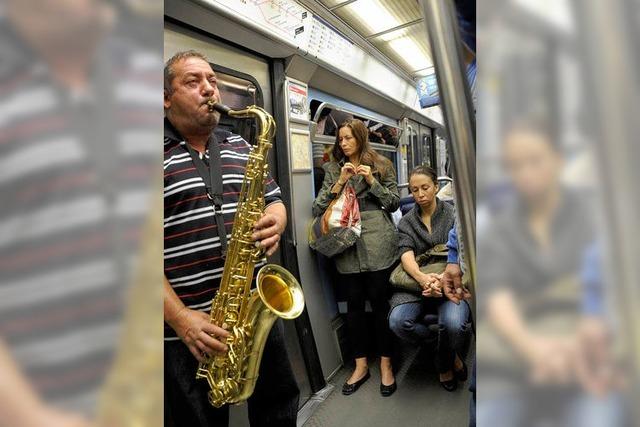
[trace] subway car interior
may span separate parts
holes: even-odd
[[[416,86],[419,79],[434,71],[434,63],[424,11],[417,0],[270,0],[165,0],[164,55],[166,60],[179,51],[194,49],[206,54],[216,74],[223,102],[234,109],[256,104],[274,116],[277,128],[269,161],[270,170],[281,189],[289,220],[278,251],[270,261],[285,267],[298,279],[304,291],[306,308],[299,318],[282,322],[288,355],[300,390],[298,426],[363,426],[386,425],[413,426],[460,426],[468,424],[470,395],[468,380],[451,394],[441,388],[434,362],[434,345],[413,345],[396,340],[393,360],[398,391],[388,398],[380,397],[377,380],[368,382],[353,396],[345,396],[339,391],[353,369],[353,353],[346,326],[346,296],[331,260],[309,249],[309,226],[313,220],[312,206],[324,178],[323,164],[330,160],[338,126],[346,119],[361,119],[368,128],[371,147],[390,161],[396,172],[401,201],[399,210],[392,213],[395,223],[412,208],[413,200],[408,188],[408,174],[417,165],[427,165],[436,170],[440,188],[439,198],[459,209],[465,198],[454,197],[460,166],[456,164],[440,104],[421,109]],[[219,125],[254,144],[257,127],[253,120],[224,117]],[[232,406],[230,426],[247,426],[247,404]],[[471,337],[465,345],[466,366],[473,366],[474,343]],[[380,378],[378,366],[373,355],[370,359],[371,377]],[[373,337],[367,337],[373,347]]]

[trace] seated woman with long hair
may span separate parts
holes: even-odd
[[[422,273],[415,258],[439,244],[446,244],[449,231],[454,227],[455,215],[453,206],[436,198],[438,190],[437,175],[431,167],[419,166],[411,171],[409,179],[409,189],[415,201],[415,207],[403,217],[398,226],[399,232],[399,244],[402,266],[406,273],[416,280],[423,290],[422,295],[405,292],[396,292],[392,297],[389,321],[391,330],[401,339],[417,344],[423,344],[432,334],[424,317],[430,314],[438,314],[438,341],[437,362],[441,386],[448,391],[454,391],[457,387],[457,381],[465,381],[467,377],[467,368],[459,355],[469,332],[467,328],[470,310],[467,302],[463,301],[458,305],[444,297],[440,282],[442,274]]]

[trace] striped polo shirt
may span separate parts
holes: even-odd
[[[211,305],[211,301],[218,289],[224,266],[212,202],[207,197],[204,181],[199,174],[187,149],[186,143],[169,121],[165,118],[164,167],[164,274],[178,296],[187,307],[209,313]],[[223,203],[222,208],[227,237],[229,241],[247,161],[252,147],[240,136],[224,130],[215,129],[213,141],[219,145],[223,185]],[[281,191],[270,174],[265,181],[265,203],[267,205],[281,201]],[[172,328],[165,324],[165,340],[169,341],[178,339]],[[209,149],[204,152],[203,159],[208,169]],[[256,267],[263,265],[267,261],[263,260]]]
[[[83,95],[71,92],[56,82],[46,64],[38,60],[16,34],[5,26],[0,28],[0,50],[3,54],[0,69],[0,270],[0,338],[27,381],[44,401],[67,410],[92,413],[102,384],[111,366],[122,322],[122,313],[136,260],[142,225],[147,221],[150,192],[161,154],[156,145],[160,134],[158,127],[161,55],[138,50],[129,39],[105,38],[93,59],[87,90]]]

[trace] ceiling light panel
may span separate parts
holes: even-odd
[[[433,66],[426,30],[423,25],[416,25],[411,27],[398,30],[370,39],[374,46],[393,61],[399,64],[412,74],[417,75],[416,71]]]
[[[392,40],[387,43],[388,46],[395,51],[405,64],[407,64],[412,71],[420,70],[432,66],[432,63],[430,59],[420,48],[416,42],[410,37],[406,36]]]
[[[390,29],[402,24],[404,22],[392,15],[380,0],[359,0],[340,8],[335,11],[337,15],[354,28],[354,29],[365,37],[380,32]]]
[[[345,0],[321,0],[321,2],[324,6],[328,8],[339,5],[340,4],[345,3]]]

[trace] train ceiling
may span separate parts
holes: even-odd
[[[317,0],[325,9],[348,25],[356,32],[392,61],[414,78],[433,72],[433,67],[426,29],[422,16],[419,4],[416,0]]]

